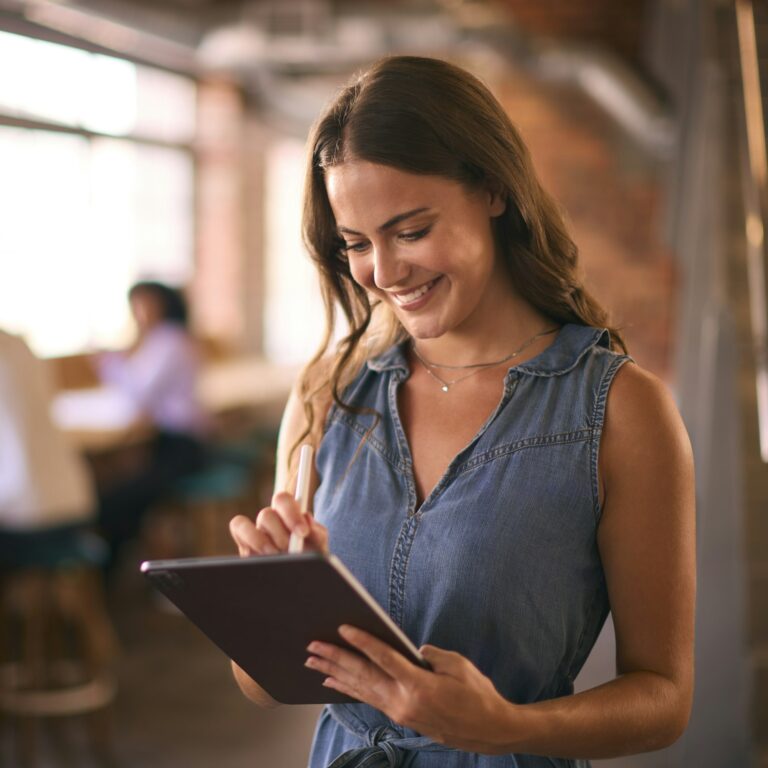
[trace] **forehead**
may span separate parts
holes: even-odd
[[[438,176],[415,174],[398,169],[365,161],[350,161],[330,168],[325,175],[328,198],[338,225],[357,229],[365,225],[377,226],[399,212],[420,208],[445,208],[466,197],[461,183]]]
[[[139,290],[131,294],[129,298],[131,306],[138,307],[145,309],[151,308],[154,309],[160,309],[163,303],[160,297],[156,294],[150,291]]]

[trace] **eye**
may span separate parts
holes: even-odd
[[[406,242],[414,242],[419,240],[426,236],[431,230],[432,226],[430,225],[416,231],[406,232],[400,233],[399,238]]]
[[[359,253],[363,252],[369,247],[369,243],[366,241],[362,241],[354,243],[347,243],[346,241],[342,241],[340,245],[340,250],[344,253],[354,252],[355,253]]]

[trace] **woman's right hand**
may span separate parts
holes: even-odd
[[[255,555],[270,555],[287,552],[291,533],[295,532],[304,538],[304,546],[306,550],[328,552],[328,538],[327,529],[315,521],[311,515],[302,512],[298,503],[292,495],[286,492],[280,492],[273,496],[271,506],[261,509],[254,521],[243,515],[238,515],[231,520],[229,529],[241,557],[247,557]]]
[[[304,537],[304,549],[324,552],[328,551],[328,535],[325,527],[314,521],[311,515],[302,512],[299,504],[292,495],[286,492],[273,495],[271,506],[262,509],[254,520],[244,515],[238,515],[230,521],[229,529],[241,557],[276,554],[288,551],[291,532],[295,531]],[[233,661],[232,666],[235,679],[245,696],[260,707],[269,708],[279,706],[277,702],[254,680]]]

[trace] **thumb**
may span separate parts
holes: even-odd
[[[328,533],[326,527],[316,522],[311,514],[306,514],[305,519],[309,526],[309,533],[304,541],[313,549],[327,553],[328,551]]]

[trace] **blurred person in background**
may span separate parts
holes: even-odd
[[[179,289],[154,281],[141,281],[131,287],[128,296],[136,330],[136,339],[128,350],[101,353],[96,359],[97,371],[102,383],[119,391],[155,429],[146,462],[135,472],[101,493],[98,523],[111,548],[111,565],[115,564],[123,545],[138,533],[147,510],[170,491],[177,480],[201,468],[204,463],[204,441],[209,425],[209,419],[200,401],[197,391],[201,362],[197,343],[189,331],[187,301]]]
[[[53,390],[46,364],[34,355],[22,339],[0,330],[0,565],[10,565],[54,559],[62,549],[72,544],[72,534],[80,535],[94,518],[95,496],[89,471],[79,454],[53,422],[50,413]]]

